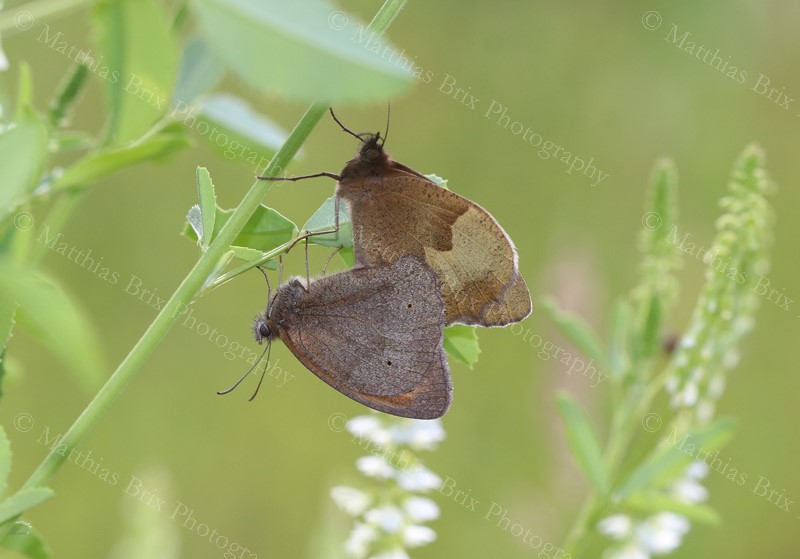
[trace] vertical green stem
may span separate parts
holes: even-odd
[[[636,429],[641,425],[640,420],[662,388],[671,371],[669,367],[650,382],[641,398],[633,402],[622,400],[623,407],[619,408],[614,411],[610,435],[605,447],[604,456],[605,467],[609,473],[612,484],[616,482],[624,456],[624,451],[634,434]],[[564,545],[566,556],[577,557],[585,546],[585,538],[592,521],[606,504],[597,493],[592,493],[585,500],[569,532]]]
[[[59,452],[52,450],[24,484],[25,489],[47,484],[66,459],[70,451],[76,447],[125,388],[181,315],[196,297],[217,263],[253,214],[273,183],[268,181],[256,181],[218,235],[164,306],[155,319],[109,379],[64,435],[58,446]],[[326,102],[315,102],[309,108],[289,136],[286,141],[267,166],[263,174],[269,176],[275,176],[287,166],[329,107]],[[379,35],[384,33],[387,27],[405,4],[407,0],[386,0],[369,29]]]

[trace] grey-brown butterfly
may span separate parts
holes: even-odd
[[[371,268],[357,268],[306,283],[304,279],[295,277],[279,287],[270,300],[264,313],[255,320],[254,331],[258,342],[269,344],[278,337],[308,369],[341,393],[373,409],[398,416],[420,419],[441,418],[452,402],[452,387],[448,365],[443,348],[444,306],[436,275],[422,260],[413,256],[406,256],[390,264]]]

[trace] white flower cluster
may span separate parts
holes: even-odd
[[[635,518],[627,514],[617,514],[604,518],[598,525],[598,530],[613,539],[619,541],[620,545],[607,549],[603,559],[648,559],[652,556],[665,555],[677,549],[690,528],[689,520],[683,516],[670,512],[661,512],[641,519]],[[707,474],[708,469],[705,463],[699,461],[692,464],[686,471],[667,491],[674,500],[689,504],[705,501],[709,492],[698,482]]]
[[[440,420],[427,421],[371,415],[352,418],[346,427],[354,435],[353,440],[371,454],[357,459],[356,466],[362,474],[373,481],[370,488],[361,489],[345,486],[334,487],[331,491],[332,498],[341,509],[355,518],[354,527],[345,545],[346,553],[358,559],[408,559],[407,549],[425,545],[434,541],[437,535],[432,529],[421,524],[438,518],[440,511],[435,501],[420,495],[441,487],[441,479],[435,473],[424,467],[414,455],[414,451],[433,450],[445,435]]]

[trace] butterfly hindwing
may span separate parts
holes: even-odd
[[[313,281],[308,290],[302,292],[290,309],[273,308],[273,312],[281,314],[280,337],[302,363],[326,382],[344,394],[371,407],[394,414],[415,417],[425,409],[427,414],[445,410],[449,404],[451,389],[447,364],[442,351],[444,305],[438,290],[436,275],[419,259],[409,255],[389,265],[372,268],[360,268]]]

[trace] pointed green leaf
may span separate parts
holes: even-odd
[[[289,99],[317,100],[322,96],[331,102],[383,100],[407,89],[412,81],[408,62],[381,54],[397,50],[367,32],[365,26],[324,0],[308,0],[301,2],[287,2],[279,0],[194,0],[191,4],[201,32],[220,60],[236,73],[240,79],[261,91],[281,95]],[[268,67],[264,66],[264,59],[269,60]]]
[[[222,272],[234,258],[234,250],[228,250],[218,260],[214,268],[207,277],[202,287],[203,290],[207,289],[222,273]]]
[[[339,207],[339,228],[338,232],[310,237],[309,242],[323,246],[344,248],[353,246],[352,237],[352,225],[346,205],[342,203]],[[315,212],[300,230],[309,232],[328,231],[333,230],[335,226],[335,196],[330,196]]]
[[[208,171],[205,167],[197,167],[196,172],[196,178],[199,202],[199,208],[201,212],[202,222],[202,228],[201,243],[207,247],[210,242],[211,235],[214,230],[214,226],[216,217],[216,196],[214,186],[210,175]]]
[[[92,135],[85,132],[69,130],[58,130],[52,134],[50,140],[51,150],[57,153],[72,151],[80,151],[89,149],[93,147],[95,141]]]
[[[15,317],[17,306],[15,302],[9,299],[0,301],[0,398],[1,400],[4,392],[4,384],[6,372],[6,357],[8,345],[15,323]],[[0,478],[0,499],[2,496],[2,478]]]
[[[12,455],[10,446],[10,442],[5,432],[4,428],[0,425],[0,500],[4,499],[8,485],[8,479],[11,467]]]
[[[567,441],[573,455],[584,474],[597,492],[602,495],[608,494],[610,487],[608,475],[603,460],[600,445],[595,436],[588,419],[579,406],[572,398],[564,393],[558,395],[557,404],[559,412],[565,423]]]
[[[653,294],[650,299],[646,315],[644,319],[643,329],[639,346],[639,353],[641,357],[648,358],[654,355],[660,350],[661,344],[663,321],[661,296],[658,294]]]
[[[251,263],[262,260],[265,255],[264,252],[246,247],[231,246],[235,258]],[[273,259],[259,264],[260,267],[274,270],[277,269],[277,264]]]
[[[610,352],[609,357],[611,369],[616,378],[620,378],[630,365],[631,359],[628,341],[628,331],[630,323],[630,307],[626,300],[619,300],[615,306],[613,317],[611,332]]]
[[[75,187],[81,188],[105,178],[121,169],[145,162],[161,160],[171,154],[190,145],[184,129],[180,124],[175,123],[165,127],[155,134],[124,148],[110,149],[90,154],[68,167],[62,176],[55,180],[52,186],[53,190],[62,190]]]
[[[228,159],[240,158],[244,160],[254,162],[257,156],[265,161],[280,148],[288,137],[288,133],[269,118],[259,113],[243,100],[230,94],[217,94],[202,99],[198,102],[199,118],[221,131],[212,138],[210,133],[205,136],[215,148],[221,151]]]
[[[262,204],[247,223],[240,234],[235,238],[233,246],[250,248],[263,252],[267,252],[293,239],[298,230],[295,224],[275,210]],[[213,234],[210,240],[214,239],[233,213],[233,210],[223,210],[217,207]],[[182,233],[186,237],[196,241],[198,238],[197,233],[191,225],[187,222]]]
[[[261,205],[247,223],[241,232],[234,240],[233,246],[253,248],[263,252],[267,252],[291,240],[298,232],[297,226],[290,220],[272,208]],[[221,229],[232,214],[233,209],[218,215],[217,221],[223,220],[214,229]]]
[[[624,499],[637,492],[648,489],[658,488],[678,477],[693,461],[697,460],[700,453],[704,454],[720,448],[732,437],[735,426],[735,421],[728,419],[720,419],[707,427],[693,433],[679,434],[675,427],[663,444],[654,449],[652,453],[632,472],[628,479],[620,488],[616,494],[619,499]]]
[[[699,503],[689,503],[683,502],[657,491],[643,491],[630,496],[622,505],[645,514],[654,514],[666,511],[682,515],[695,522],[711,525],[717,525],[722,521],[719,513],[710,506]]]
[[[224,69],[212,52],[205,41],[199,36],[193,36],[187,42],[183,50],[177,84],[172,99],[171,105],[173,117],[183,113],[188,113],[190,106],[195,99],[209,91],[217,84],[223,75]]]
[[[24,108],[20,118],[13,127],[8,128],[0,134],[0,169],[2,169],[2,185],[0,189],[0,220],[15,210],[29,193],[33,191],[39,181],[47,154],[48,139],[46,129],[40,118],[30,108]]]
[[[606,370],[610,369],[607,357],[598,336],[588,324],[575,314],[559,310],[556,301],[551,298],[544,298],[543,303],[544,310],[555,323],[566,337],[581,351],[588,357],[595,360],[601,368]]]
[[[355,264],[355,260],[353,247],[345,247],[340,250],[339,254],[341,258],[345,263],[349,267],[353,267]]]
[[[55,494],[51,489],[44,487],[35,487],[37,488],[22,489],[0,503],[0,524],[4,523],[22,513],[50,498]]]
[[[52,552],[48,545],[40,534],[31,528],[30,524],[24,521],[17,521],[7,536],[0,541],[0,547],[14,551],[30,559],[51,559]]]
[[[178,63],[177,47],[162,7],[153,0],[104,0],[97,5],[95,38],[101,64],[98,75],[104,77],[109,101],[110,122],[107,130],[114,144],[120,146],[138,138],[166,113],[177,75]]]
[[[19,306],[16,316],[18,326],[32,334],[39,342],[53,351],[66,366],[72,370],[78,380],[89,390],[94,390],[101,381],[104,375],[99,340],[94,329],[71,297],[52,281],[41,274],[0,262],[0,299],[15,301]]]
[[[446,328],[443,345],[446,352],[454,358],[472,367],[478,360],[480,350],[476,328],[472,326],[457,324]]]
[[[70,110],[76,102],[86,83],[89,76],[90,71],[87,65],[77,62],[75,62],[70,68],[59,86],[55,96],[51,102],[48,115],[50,124],[54,127],[64,127],[70,122]]]

